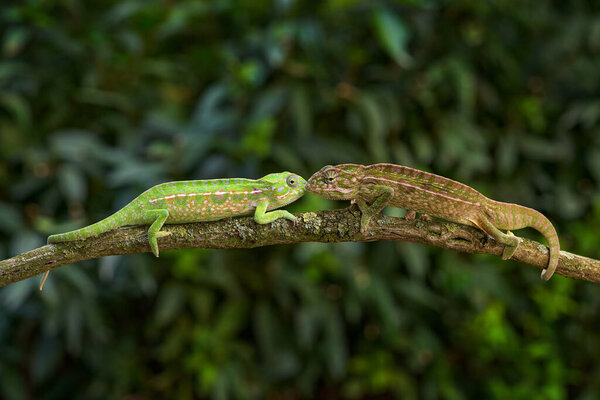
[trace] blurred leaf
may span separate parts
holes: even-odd
[[[250,123],[244,135],[242,143],[242,148],[250,152],[255,153],[260,157],[265,157],[270,151],[272,138],[275,132],[276,127],[276,123],[274,119],[267,117]]]
[[[307,90],[303,86],[299,86],[293,89],[292,96],[291,111],[298,136],[301,140],[306,140],[310,138],[312,133],[313,128],[312,123],[313,119],[312,108]]]
[[[36,284],[31,280],[16,282],[9,287],[2,290],[2,301],[8,308],[16,310],[20,308],[33,293],[35,293],[36,288]]]
[[[388,157],[386,149],[385,138],[388,128],[386,125],[386,119],[375,96],[368,93],[362,93],[358,98],[358,105],[363,121],[362,126],[358,129],[366,134],[372,159],[382,162],[386,161]]]
[[[16,234],[20,230],[24,224],[21,215],[18,210],[14,205],[4,203],[0,203],[0,230],[10,234]]]
[[[20,96],[8,93],[0,93],[0,109],[5,108],[11,112],[18,123],[22,128],[26,128],[31,125],[32,119],[31,112],[29,106],[25,100]]]
[[[154,184],[165,181],[225,177],[257,177],[288,169],[306,177],[326,164],[396,162],[457,179],[498,200],[519,202],[545,212],[559,231],[563,249],[597,258],[600,217],[600,131],[597,10],[587,2],[463,2],[330,0],[316,5],[304,0],[265,2],[151,2],[124,0],[105,7],[92,3],[33,1],[8,3],[0,12],[0,205],[0,252],[9,256],[44,244],[46,233],[70,230],[91,222],[76,217],[85,210],[101,219]],[[600,390],[600,375],[595,372],[600,346],[595,328],[600,312],[600,295],[594,284],[557,277],[543,285],[535,269],[491,255],[467,255],[419,245],[390,243],[309,243],[253,249],[167,251],[159,259],[146,255],[128,255],[95,260],[53,271],[43,293],[38,292],[39,276],[0,290],[0,398],[70,399],[157,398],[394,398],[413,399],[596,398]],[[348,203],[307,195],[286,209],[303,211],[347,207]],[[404,210],[389,207],[384,213],[400,217]],[[523,236],[540,237],[524,229]]]
[[[405,68],[410,67],[414,61],[407,51],[407,45],[409,34],[408,29],[400,17],[386,9],[376,9],[372,15],[372,26],[381,45],[396,62],[401,66]]]
[[[0,375],[2,376],[0,388],[0,393],[4,399],[9,400],[20,400],[26,397],[26,384],[22,378],[16,370],[10,369],[0,364]]]
[[[61,166],[57,173],[58,183],[62,191],[67,199],[72,202],[80,203],[84,201],[86,197],[87,187],[86,181],[81,173],[81,171],[66,163],[65,165]]]
[[[36,383],[40,384],[49,378],[58,367],[61,360],[62,352],[61,344],[56,340],[47,340],[38,342],[35,351],[35,356],[33,362],[33,378]]]
[[[185,300],[183,287],[176,285],[170,285],[161,289],[157,300],[155,320],[158,326],[164,326],[172,321],[183,306]]]
[[[3,44],[3,51],[4,55],[8,57],[12,57],[18,54],[22,50],[30,35],[29,31],[25,29],[17,29],[19,28],[9,30],[4,39]]]
[[[345,336],[343,332],[343,324],[336,310],[328,308],[324,311],[327,313],[326,318],[327,323],[326,328],[325,350],[327,355],[327,361],[329,372],[334,379],[340,379],[345,373],[348,354],[347,355]]]

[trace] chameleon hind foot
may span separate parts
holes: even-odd
[[[506,234],[504,239],[505,247],[502,254],[501,258],[505,260],[509,259],[513,256],[519,245],[524,239],[517,237],[509,230]],[[507,242],[512,242],[510,244]]]
[[[410,210],[408,210],[404,217],[403,216],[404,220],[411,221],[415,219],[417,214],[416,211]],[[419,220],[422,221],[431,221],[432,219],[433,218],[426,214],[420,214],[419,216]]]
[[[519,245],[524,239],[517,237],[509,231],[505,234],[493,225],[490,220],[484,217],[480,217],[480,218],[469,220],[490,236],[498,242],[505,245],[502,253],[501,258],[505,260],[510,258],[513,256]]]

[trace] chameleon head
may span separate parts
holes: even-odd
[[[329,165],[324,167],[309,178],[307,188],[308,191],[324,198],[336,200],[343,200],[356,199],[358,195],[363,166],[355,164],[340,164],[342,165],[331,166]]]
[[[303,196],[305,192],[307,182],[299,175],[289,172],[268,174],[259,181],[267,183],[270,191],[269,209],[273,209],[281,207],[291,203]]]

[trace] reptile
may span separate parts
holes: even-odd
[[[48,236],[48,244],[70,241],[83,240],[126,225],[150,225],[148,232],[149,245],[154,255],[159,258],[158,238],[167,236],[172,233],[161,229],[165,223],[184,223],[219,220],[220,219],[254,213],[254,220],[260,224],[267,224],[281,218],[297,222],[297,217],[285,210],[270,211],[291,203],[303,196],[305,192],[306,182],[301,176],[288,172],[269,174],[257,180],[237,178],[223,179],[178,181],[159,184],[145,191],[125,206],[110,216],[98,222],[74,231]],[[49,272],[46,272],[40,286],[41,290]]]
[[[500,243],[505,245],[502,255],[502,259],[508,259],[513,255],[522,239],[513,235],[510,230],[532,227],[544,235],[549,245],[549,263],[540,275],[544,281],[550,279],[557,267],[560,251],[559,238],[551,222],[542,214],[536,210],[515,204],[499,202],[488,198],[471,187],[444,177],[405,166],[384,163],[366,166],[354,164],[344,164],[324,167],[309,178],[307,186],[308,191],[325,198],[336,200],[350,200],[358,205],[361,212],[360,231],[366,233],[372,218],[387,206],[407,209],[407,219],[413,218],[417,212],[427,216],[432,216],[458,223],[477,227]],[[505,234],[500,229],[509,230]]]

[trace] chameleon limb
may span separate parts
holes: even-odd
[[[412,210],[407,210],[407,211],[404,217],[404,220],[410,221],[415,219],[416,217],[416,211]]]
[[[495,227],[487,218],[481,216],[472,222],[490,236],[500,243],[504,244],[505,246],[504,250],[501,257],[505,260],[511,258],[515,252],[518,246],[522,239],[515,236],[509,230],[509,234],[505,234]]]
[[[510,230],[531,227],[542,233],[548,242],[549,252],[549,263],[542,273],[542,279],[548,280],[556,269],[560,255],[560,245],[558,236],[551,222],[542,214],[535,210],[515,204],[499,202],[486,197],[471,187],[441,176],[399,165],[382,163],[373,165],[343,164],[325,167],[310,178],[307,187],[309,191],[322,197],[335,200],[348,200],[357,203],[362,213],[361,222],[361,232],[365,233],[372,217],[382,209],[384,205],[408,210],[405,219],[409,220],[415,217],[413,211],[421,214],[420,219],[427,220],[427,215],[455,222],[475,225],[492,237],[498,242],[505,245],[502,255],[503,259],[511,258],[522,240],[509,232],[505,234],[500,230]]]
[[[270,202],[266,199],[258,202],[255,210],[254,219],[258,224],[267,224],[272,222],[278,219],[283,218],[288,219],[293,221],[297,221],[297,217],[285,210],[279,210],[268,212],[266,211]]]
[[[157,242],[157,238],[168,236],[172,232],[160,231],[160,230],[165,222],[169,215],[169,211],[166,209],[157,209],[153,210],[148,210],[144,213],[148,219],[154,219],[154,221],[150,227],[148,231],[148,237],[149,243],[153,253],[157,257],[159,257],[159,251]]]
[[[148,189],[134,199],[124,207],[105,219],[80,229],[60,234],[55,234],[48,237],[48,244],[72,241],[82,241],[126,225],[142,225],[151,224],[147,232],[149,245],[154,255],[159,257],[159,250],[157,239],[172,234],[167,231],[161,231],[164,223],[185,223],[211,221],[245,215],[256,208],[255,221],[261,224],[269,223],[282,217],[294,221],[298,220],[291,213],[282,210],[267,212],[267,208],[276,209],[291,203],[304,195],[306,188],[306,181],[298,175],[287,172],[269,174],[257,180],[237,178],[166,182]],[[41,290],[48,275],[46,272],[40,286]]]
[[[373,203],[369,206],[364,200],[357,200],[356,203],[359,207],[362,213],[360,231],[363,233],[367,232],[372,217],[380,213],[386,205],[387,201],[394,195],[394,191],[392,187],[381,185],[374,185],[371,189],[377,197]]]

